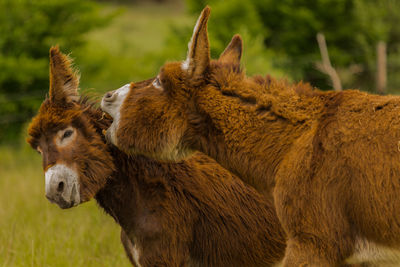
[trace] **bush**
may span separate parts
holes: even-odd
[[[63,48],[74,49],[81,47],[85,42],[85,33],[95,28],[103,26],[112,18],[108,15],[101,15],[98,4],[90,1],[72,0],[0,0],[0,96],[0,142],[15,140],[19,134],[22,126],[36,111],[48,89],[48,51],[51,46],[58,44]]]

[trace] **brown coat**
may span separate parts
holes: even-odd
[[[379,96],[350,90],[342,92],[321,92],[313,89],[307,84],[293,84],[259,76],[247,77],[240,67],[239,61],[242,51],[242,40],[236,35],[218,60],[210,60],[207,32],[207,21],[210,11],[208,7],[202,11],[189,46],[188,57],[185,62],[174,62],[165,64],[154,82],[139,86],[133,84],[120,109],[120,118],[115,127],[116,131],[107,133],[111,141],[127,153],[149,155],[156,158],[178,160],[198,150],[208,155],[262,192],[274,197],[278,216],[289,237],[284,266],[337,266],[354,253],[357,241],[364,240],[391,247],[398,247],[400,243],[400,146],[400,98],[395,96]]]
[[[276,215],[272,203],[205,155],[197,153],[188,159],[177,163],[163,163],[141,156],[128,156],[106,142],[102,133],[111,123],[110,119],[86,100],[80,99],[77,90],[77,81],[72,91],[70,82],[75,81],[76,75],[71,71],[70,60],[58,51],[57,47],[51,50],[51,78],[50,97],[43,102],[38,114],[33,120],[29,128],[29,144],[42,153],[44,170],[61,163],[70,167],[79,174],[81,200],[86,201],[94,197],[102,208],[122,227],[121,239],[132,263],[143,266],[268,266],[283,259],[285,244],[285,237]],[[72,137],[60,135],[66,127],[73,130]]]

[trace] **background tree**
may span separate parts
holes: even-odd
[[[95,28],[103,26],[110,20],[110,16],[101,15],[97,4],[91,1],[71,0],[0,0],[0,106],[0,141],[10,141],[20,134],[22,124],[34,114],[48,89],[48,53],[50,46],[58,44],[71,50],[82,46],[85,41],[85,33]]]
[[[379,41],[384,41],[388,44],[389,82],[389,88],[400,88],[400,81],[395,75],[399,67],[399,45],[400,29],[397,25],[400,21],[400,13],[396,12],[400,7],[400,1],[392,0],[284,0],[278,1],[272,0],[226,1],[220,0],[187,0],[189,11],[196,15],[208,3],[213,10],[209,29],[213,37],[219,42],[227,43],[231,35],[241,27],[247,28],[249,34],[262,36],[264,46],[279,55],[286,54],[287,57],[273,57],[272,65],[287,70],[295,80],[303,79],[323,89],[331,88],[328,77],[316,69],[315,62],[320,61],[320,55],[316,38],[317,32],[324,33],[333,66],[337,68],[345,88],[360,88],[364,90],[373,91],[375,84],[374,80],[376,68],[376,46]]]

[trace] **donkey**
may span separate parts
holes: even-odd
[[[114,117],[113,125],[107,130],[107,138],[120,149],[130,154],[140,154],[171,161],[177,161],[190,156],[197,150],[206,154],[264,194],[273,197],[278,216],[288,238],[283,266],[336,266],[341,264],[356,251],[359,244],[373,244],[394,248],[400,245],[400,184],[400,98],[395,96],[377,96],[353,90],[338,92],[321,92],[304,83],[292,84],[262,76],[247,77],[240,67],[242,44],[240,36],[236,35],[217,61],[211,60],[207,30],[207,22],[211,8],[205,7],[196,24],[185,61],[166,63],[152,83],[147,86],[132,84],[106,94],[102,101],[102,108]]]
[[[78,94],[78,77],[71,67],[71,60],[56,48],[50,49],[50,82],[49,97],[44,100],[37,115],[32,121],[29,127],[29,144],[42,155],[46,182],[46,198],[64,208],[71,208],[94,197],[98,203],[122,227],[121,240],[133,265],[138,266],[270,266],[283,258],[285,247],[285,236],[278,220],[272,203],[205,155],[197,153],[188,159],[177,163],[163,163],[141,156],[128,156],[112,145],[106,143],[103,133],[111,124],[111,119],[92,103]]]

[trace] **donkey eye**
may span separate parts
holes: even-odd
[[[64,133],[62,138],[65,139],[63,138],[67,138],[71,136],[73,132],[72,130],[66,130]]]
[[[56,136],[55,142],[58,147],[63,147],[69,144],[74,140],[73,136],[75,136],[75,130],[73,127],[69,126],[69,127],[58,131],[57,135]]]
[[[161,82],[158,76],[154,79],[154,80],[152,84],[153,86],[154,87],[158,89],[163,89],[162,86]]]

